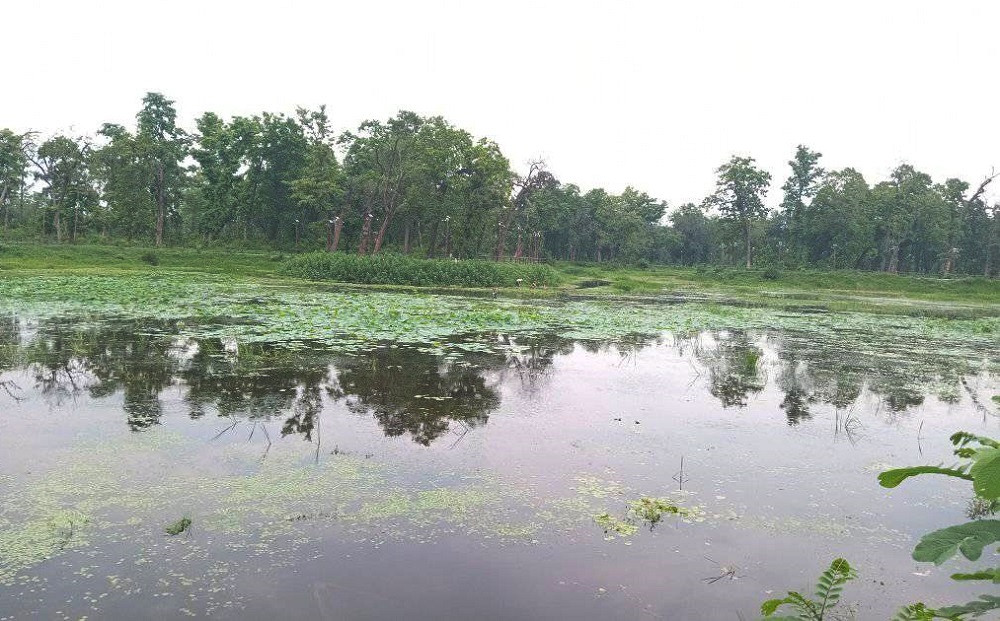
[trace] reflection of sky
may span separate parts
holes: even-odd
[[[15,344],[14,366],[0,377],[16,381],[21,402],[0,395],[0,471],[16,480],[55,466],[62,449],[84,439],[176,432],[196,444],[175,467],[218,474],[252,471],[256,462],[298,455],[303,464],[351,456],[395,465],[394,486],[445,488],[488,474],[524,490],[523,502],[573,494],[581,477],[617,484],[626,494],[605,499],[611,512],[631,496],[667,494],[677,489],[682,457],[684,489],[714,517],[703,525],[667,524],[629,546],[606,548],[599,534],[584,530],[559,545],[543,536],[538,548],[496,552],[498,557],[560,572],[568,578],[561,598],[619,584],[631,585],[659,610],[693,605],[694,592],[711,605],[691,608],[686,618],[710,618],[724,606],[752,611],[766,588],[798,588],[802,572],[817,573],[833,556],[844,555],[860,566],[910,578],[892,587],[902,600],[947,588],[946,575],[914,581],[908,556],[914,535],[961,520],[968,494],[948,481],[930,478],[889,491],[879,488],[874,476],[886,467],[949,461],[948,435],[959,428],[993,435],[996,420],[974,404],[973,397],[996,413],[989,397],[1000,392],[997,380],[965,357],[923,356],[920,348],[851,346],[858,339],[810,338],[798,334],[725,332],[632,340],[628,343],[577,342],[543,336],[491,339],[489,350],[446,355],[392,346],[350,357],[314,349],[246,345],[235,349],[217,340],[180,340],[127,325],[81,333],[45,326],[27,341],[15,330],[7,340]],[[425,571],[447,585],[457,572],[475,583],[489,574],[469,540],[458,538]],[[410,575],[399,563],[416,553],[403,543],[382,549],[382,558],[351,552],[361,566],[399,577]],[[539,598],[504,590],[525,587],[517,573],[495,569],[493,589],[525,605],[528,617],[547,609]],[[706,592],[700,579],[715,569],[704,557],[740,565],[747,574],[738,584]],[[630,601],[617,590],[605,616],[628,616]],[[153,413],[145,426],[127,418],[143,406]],[[336,572],[340,580],[361,589],[366,577]],[[325,585],[321,568],[303,560],[303,570]],[[872,586],[856,586],[865,602],[880,601]],[[325,547],[343,552],[344,542],[330,534]],[[396,606],[388,600],[368,605],[388,612]],[[336,599],[350,610],[353,595]],[[232,461],[232,454],[251,455],[250,461]],[[441,611],[427,600],[419,610]],[[315,597],[333,598],[328,586]],[[471,610],[484,610],[455,594]]]

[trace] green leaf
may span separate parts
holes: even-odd
[[[951,468],[932,466],[917,466],[890,470],[882,472],[878,475],[878,479],[881,486],[888,488],[894,488],[908,478],[922,474],[940,474],[973,481],[973,477],[965,472],[965,466],[958,466]]]
[[[938,609],[936,612],[949,618],[958,618],[963,615],[970,615],[977,617],[991,611],[1000,609],[1000,597],[987,595],[981,595],[979,599],[967,603],[962,605],[950,606]]]
[[[960,525],[949,527],[932,532],[924,536],[914,549],[912,556],[914,560],[925,562],[932,562],[939,565],[950,558],[959,550],[968,560],[979,560],[984,547],[1000,540],[1000,520],[980,520]]]
[[[1000,497],[1000,449],[994,448],[988,448],[977,451],[973,456],[974,462],[970,471],[973,478],[973,486],[976,493],[982,498],[993,499]]]
[[[771,599],[762,603],[761,608],[761,614],[766,617],[771,616],[782,604],[786,603],[784,599]]]
[[[1000,568],[983,570],[972,573],[956,573],[951,576],[952,579],[958,581],[975,581],[984,580],[991,581],[995,583],[1000,583]]]

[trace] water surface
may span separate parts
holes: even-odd
[[[901,340],[861,326],[823,332],[787,329],[694,330],[579,340],[554,331],[469,334],[415,346],[388,342],[339,348],[329,341],[247,342],[228,337],[196,336],[179,321],[90,317],[86,322],[18,314],[0,326],[0,618],[183,618],[206,615],[244,619],[512,619],[753,619],[761,601],[789,589],[805,589],[835,556],[848,557],[862,574],[844,596],[862,618],[884,618],[907,601],[952,602],[976,594],[948,580],[954,566],[935,568],[911,562],[909,553],[921,533],[962,520],[971,492],[952,481],[926,479],[885,491],[875,478],[886,467],[949,461],[948,435],[959,429],[997,434],[998,363],[993,349],[976,344],[948,349],[929,337]],[[625,519],[628,502],[644,496],[663,497],[690,511],[627,534],[606,531],[593,519],[602,512]],[[183,516],[192,520],[189,531],[170,537],[163,529]]]

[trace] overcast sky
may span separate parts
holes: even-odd
[[[174,100],[187,128],[207,109],[227,116],[326,104],[338,129],[353,127],[366,118],[386,118],[401,108],[444,117],[476,135],[494,138],[519,170],[531,158],[542,156],[561,181],[618,191],[629,184],[675,204],[699,200],[713,189],[713,170],[733,154],[752,155],[775,176],[768,202],[776,204],[794,147],[801,142],[824,153],[826,168],[854,166],[873,182],[904,160],[940,179],[956,175],[976,183],[1000,162],[1000,2],[844,0],[630,2],[478,1],[172,1],[3,0],[0,15],[4,26],[0,46],[6,74],[0,97],[0,128],[93,132],[104,121],[131,124],[144,92],[156,89]]]

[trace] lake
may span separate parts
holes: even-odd
[[[921,333],[913,319],[764,314],[752,323],[715,308],[713,322],[590,332],[537,322],[508,331],[438,319],[436,329],[387,339],[391,319],[322,339],[312,327],[283,338],[251,329],[240,313],[151,313],[19,305],[0,320],[0,620],[105,618],[372,619],[753,619],[764,599],[809,587],[835,557],[848,558],[861,575],[846,588],[844,599],[862,619],[887,618],[904,602],[961,602],[977,593],[949,580],[959,562],[937,568],[909,559],[920,534],[964,520],[972,489],[950,479],[924,477],[890,490],[879,487],[875,476],[888,467],[951,462],[950,434],[957,430],[996,435],[1000,368],[994,336]],[[248,291],[239,308],[305,308],[311,301],[256,300]],[[661,499],[668,512],[650,521],[629,508],[641,498]],[[691,316],[697,304],[661,305],[648,313]],[[544,312],[559,317],[572,311],[555,304]],[[176,536],[165,530],[190,520]]]

